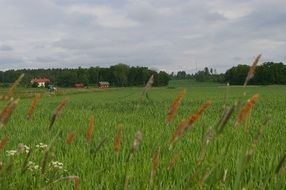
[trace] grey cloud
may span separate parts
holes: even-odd
[[[9,68],[38,67],[45,68],[49,67],[108,66],[119,62],[123,62],[132,65],[139,65],[152,67],[169,71],[187,70],[193,72],[206,66],[210,66],[222,72],[234,65],[241,63],[251,63],[256,54],[262,53],[265,60],[285,61],[286,21],[285,1],[277,0],[272,2],[265,0],[238,1],[232,0],[228,1],[224,0],[205,1],[169,0],[112,0],[108,1],[98,0],[94,1],[88,0],[25,0],[21,1],[11,0],[3,0],[0,9],[0,40],[4,42],[0,49],[0,53],[9,52],[9,56],[0,54],[0,69]],[[11,47],[10,51],[2,51],[10,49],[6,45]]]
[[[11,46],[3,44],[4,45],[0,45],[0,51],[12,51],[13,49]]]

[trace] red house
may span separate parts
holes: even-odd
[[[35,78],[31,80],[31,84],[35,84],[36,83],[38,87],[45,87],[46,82],[47,83],[50,83],[50,80],[49,79],[44,77],[45,78]]]
[[[99,82],[98,84],[98,88],[109,88],[110,84],[109,82]]]
[[[73,86],[76,88],[84,88],[86,86],[82,83],[77,83]]]

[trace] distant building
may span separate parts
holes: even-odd
[[[110,84],[109,82],[102,81],[98,83],[98,88],[109,88]]]
[[[35,78],[31,80],[31,84],[34,85],[32,84],[37,84],[37,87],[45,87],[46,83],[50,83],[50,80],[47,78]]]
[[[77,83],[73,86],[76,88],[84,88],[86,86],[82,83]]]

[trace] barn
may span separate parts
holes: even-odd
[[[102,82],[98,82],[98,88],[109,88],[110,87],[110,83],[105,81],[100,81]]]
[[[48,78],[35,78],[31,80],[31,84],[37,84],[37,87],[45,87],[46,84],[51,82],[50,81]]]

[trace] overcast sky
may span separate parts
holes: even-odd
[[[121,62],[134,66],[147,66],[151,68],[168,72],[182,70],[194,72],[207,66],[214,68],[219,72],[223,72],[227,69],[238,64],[250,64],[258,53],[262,53],[262,61],[286,62],[286,0],[189,0],[0,0],[0,70],[26,68],[55,68],[100,66],[105,67]]]

